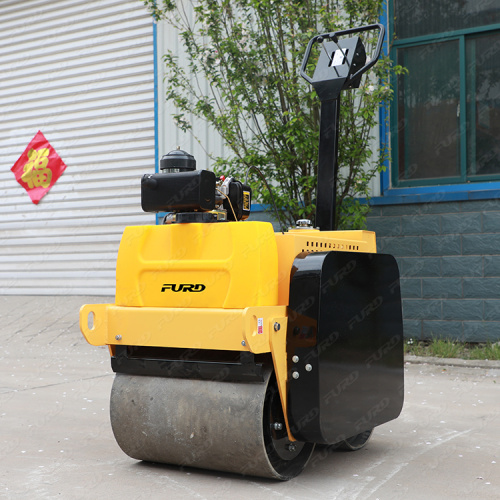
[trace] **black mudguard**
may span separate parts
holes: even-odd
[[[293,264],[290,286],[289,315],[287,336],[288,390],[288,411],[292,434],[300,441],[328,444],[333,444],[396,418],[401,412],[404,394],[403,357],[403,328],[398,266],[392,255],[343,252],[319,252],[298,255]]]

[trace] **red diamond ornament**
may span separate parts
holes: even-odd
[[[27,192],[34,204],[38,204],[43,197],[45,196],[62,174],[67,167],[55,150],[49,143],[41,131],[38,131],[23,153],[16,162],[11,169],[14,174],[17,181]]]

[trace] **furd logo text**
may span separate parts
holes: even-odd
[[[162,287],[161,292],[164,292],[168,290],[175,292],[203,292],[207,287],[203,284],[164,284]]]

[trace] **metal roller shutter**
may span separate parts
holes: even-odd
[[[0,2],[0,294],[113,294],[116,256],[123,228],[127,225],[155,223],[154,217],[142,213],[140,205],[140,176],[155,169],[153,22],[141,0],[98,0],[81,2],[74,0],[13,0]],[[16,181],[10,169],[39,129],[68,166],[65,172],[39,205],[32,204],[26,192]]]

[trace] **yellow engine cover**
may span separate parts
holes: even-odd
[[[276,240],[271,224],[247,221],[205,224],[199,223],[152,226],[133,226],[125,228],[118,254],[116,277],[116,306],[185,308],[221,308],[228,309],[278,305],[278,254]]]

